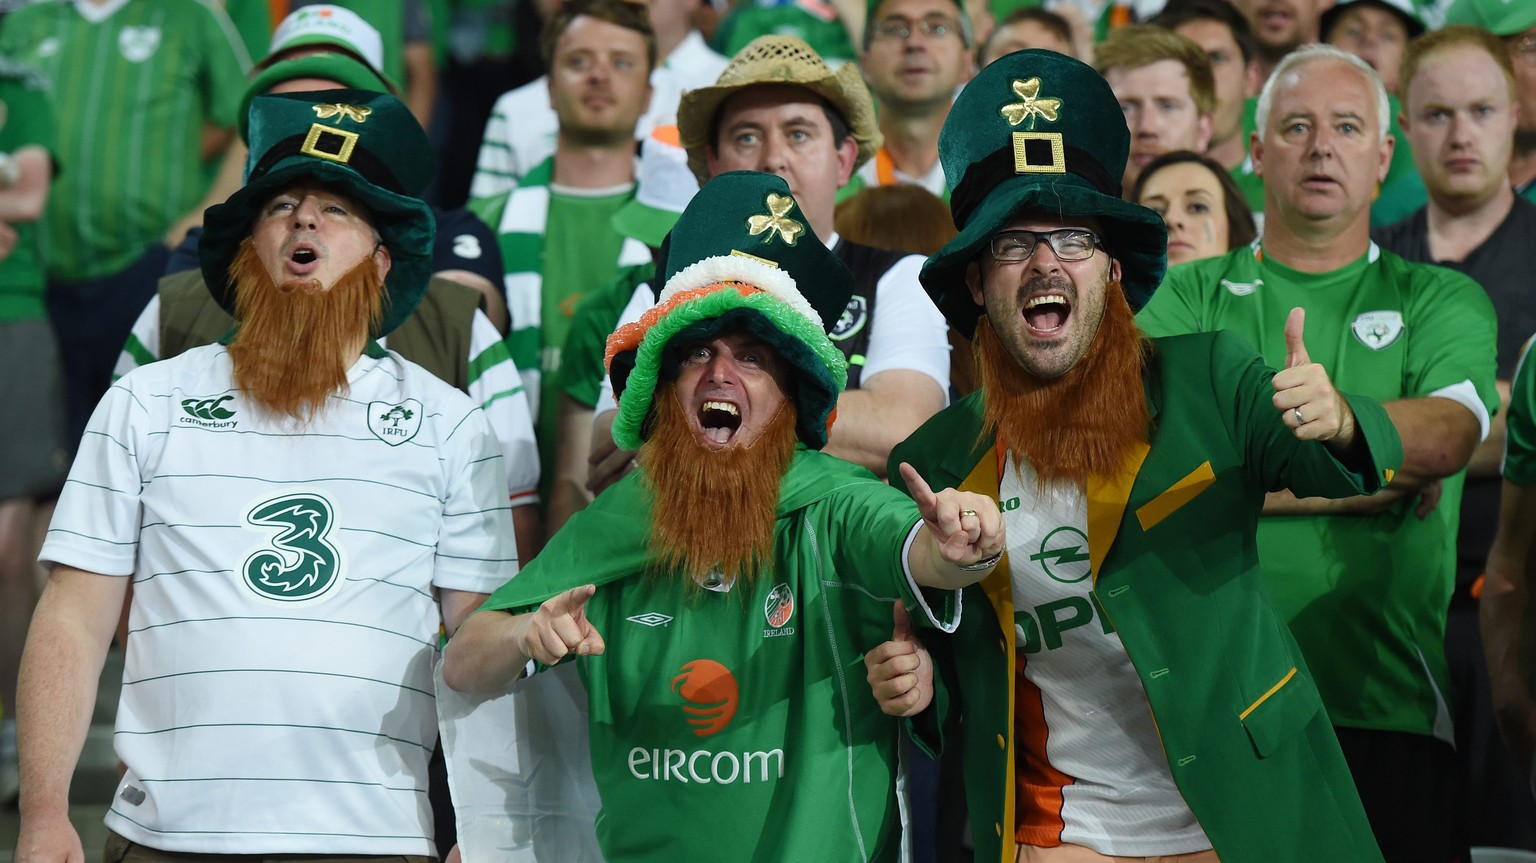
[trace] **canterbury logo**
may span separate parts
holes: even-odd
[[[222,420],[235,416],[233,410],[222,407],[223,403],[233,399],[234,395],[225,395],[217,398],[203,399],[186,399],[181,402],[181,406],[188,415],[207,420]]]
[[[682,710],[689,716],[688,724],[693,727],[695,735],[702,737],[712,736],[723,730],[733,718],[739,706],[739,687],[732,673],[720,663],[706,659],[697,659],[683,665],[679,674],[671,680],[672,691],[687,701]]]

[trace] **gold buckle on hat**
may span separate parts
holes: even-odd
[[[301,153],[318,158],[343,164],[348,164],[359,137],[358,133],[338,129],[318,123],[313,123],[300,149]]]
[[[1015,174],[1066,174],[1066,170],[1063,138],[1060,132],[1013,132],[1012,137],[1014,156]],[[1033,141],[1049,142],[1051,160],[1048,164],[1031,160],[1028,144]],[[1036,155],[1042,148],[1036,146]]]

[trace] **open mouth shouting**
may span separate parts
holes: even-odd
[[[1029,295],[1023,306],[1023,318],[1030,335],[1039,338],[1053,338],[1063,331],[1072,311],[1071,303],[1065,293],[1051,291]]]
[[[298,242],[293,245],[289,252],[285,265],[289,272],[298,276],[306,276],[314,272],[320,262],[320,252],[314,244],[307,242]]]
[[[734,439],[741,426],[740,408],[732,402],[721,400],[706,400],[701,405],[695,418],[704,440],[715,448],[721,448],[729,445]]]

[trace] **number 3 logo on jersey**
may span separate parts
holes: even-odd
[[[246,559],[242,570],[245,584],[260,597],[285,603],[317,601],[330,596],[343,580],[341,552],[326,538],[334,525],[333,510],[329,500],[317,494],[288,494],[257,504],[246,515],[247,524],[260,529],[276,530],[269,547],[257,550]]]

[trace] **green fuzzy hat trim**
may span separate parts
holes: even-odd
[[[612,428],[615,441],[624,449],[638,449],[643,440],[643,433],[659,383],[675,378],[675,362],[668,362],[671,344],[680,338],[690,341],[706,338],[733,325],[741,325],[766,341],[797,371],[797,388],[792,395],[798,408],[797,433],[801,441],[815,450],[826,445],[830,417],[847,380],[846,358],[818,327],[768,291],[755,291],[744,295],[733,287],[721,287],[702,297],[687,300],[661,317],[646,333],[637,350],[634,370],[630,373],[619,401],[619,412]]]

